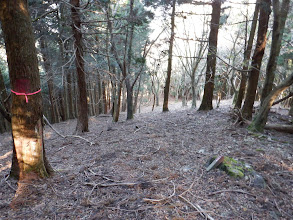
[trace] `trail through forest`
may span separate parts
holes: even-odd
[[[83,139],[74,137],[62,138],[48,126],[45,127],[45,146],[48,159],[55,171],[55,176],[38,182],[19,183],[18,197],[10,204],[14,197],[17,186],[16,181],[7,178],[9,173],[12,153],[10,133],[0,134],[0,219],[149,219],[267,219],[293,219],[293,135],[268,130],[263,134],[249,133],[246,128],[234,124],[227,103],[223,103],[218,109],[206,112],[200,112],[186,108],[178,108],[178,104],[170,106],[170,112],[161,114],[161,108],[156,111],[137,114],[134,120],[125,121],[125,115],[121,115],[121,121],[113,123],[111,117],[104,115],[90,118],[90,132],[82,135]],[[250,176],[239,179],[228,176],[225,172],[217,169],[206,172],[206,162],[214,155],[225,155],[249,164],[261,176],[259,181],[265,181],[265,188]],[[72,134],[76,123],[76,119],[52,125],[63,134]],[[276,122],[283,123],[287,116],[271,113],[270,120]]]

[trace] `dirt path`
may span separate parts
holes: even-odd
[[[227,105],[207,113],[199,112],[188,109],[180,109],[177,105],[172,106],[170,113],[161,113],[159,108],[155,113],[144,113],[137,115],[133,121],[121,121],[115,124],[110,117],[90,117],[90,132],[82,136],[94,144],[91,144],[79,138],[61,138],[47,126],[45,130],[47,156],[56,173],[53,177],[35,184],[20,204],[22,208],[12,209],[8,206],[15,195],[16,181],[4,179],[9,172],[11,153],[10,149],[11,145],[10,134],[0,135],[0,219],[163,219],[204,219],[201,215],[209,216],[215,219],[293,219],[293,139],[292,135],[275,132],[271,131],[262,135],[249,134],[245,128],[235,126],[229,115]],[[253,185],[250,177],[239,179],[230,178],[223,171],[217,170],[206,171],[205,164],[214,155],[225,155],[244,161],[252,166],[266,180],[266,188],[261,188]],[[76,121],[71,120],[53,126],[64,134],[69,134],[74,130]],[[122,120],[126,115],[121,115]]]

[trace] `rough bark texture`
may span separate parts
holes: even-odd
[[[5,43],[10,77],[11,89],[16,92],[25,93],[32,93],[40,90],[40,79],[39,75],[37,54],[36,50],[31,21],[27,6],[27,1],[23,0],[2,0],[0,3],[0,17]],[[13,157],[11,171],[11,175],[22,180],[28,178],[28,179],[48,176],[52,171],[46,161],[44,151],[42,118],[43,114],[41,92],[27,96],[27,102],[25,96],[12,94],[12,133],[14,145],[13,152]]]
[[[214,0],[212,4],[212,14],[209,39],[209,46],[207,58],[207,66],[205,83],[203,99],[199,108],[199,110],[211,110],[213,109],[212,102],[213,98],[214,82],[215,76],[216,62],[217,44],[218,36],[219,24],[221,8],[221,0]]]
[[[289,9],[290,0],[283,0],[282,4],[280,9],[280,4],[279,0],[273,0],[273,12],[274,16],[273,29],[272,38],[271,49],[269,58],[266,71],[266,76],[264,85],[261,96],[261,103],[263,103],[265,99],[268,95],[272,89],[275,76],[275,72],[277,64],[277,60],[280,53],[282,39],[285,25]]]
[[[257,0],[254,12],[253,19],[250,32],[249,37],[247,44],[247,46],[244,52],[244,60],[243,71],[247,71],[248,70],[249,62],[251,54],[252,47],[253,45],[253,41],[257,24],[259,11],[259,6],[260,0]],[[234,108],[236,108],[240,109],[242,106],[242,102],[244,97],[247,79],[247,72],[242,72],[241,75],[241,79],[236,102]]]
[[[290,73],[292,74],[288,77],[279,85],[273,90],[268,95],[263,102],[263,104],[260,109],[258,113],[251,124],[250,123],[249,129],[255,131],[263,131],[263,129],[267,121],[268,114],[270,109],[273,104],[274,100],[278,97],[279,94],[293,84],[293,73]]]
[[[83,53],[82,43],[81,22],[79,12],[80,3],[79,0],[70,0],[70,4],[72,5],[71,10],[71,16],[73,24],[72,25],[72,29],[74,36],[75,55],[76,57],[75,62],[76,60],[76,65],[78,84],[78,93],[79,97],[78,102],[78,109],[77,120],[76,133],[88,132],[89,131],[88,126],[88,110],[87,99],[86,84],[84,68]]]
[[[169,111],[168,106],[168,102],[170,86],[171,77],[172,69],[172,64],[173,46],[175,34],[174,32],[175,26],[175,12],[176,0],[173,0],[172,2],[172,6],[171,23],[171,33],[169,45],[168,59],[167,76],[164,89],[164,95],[163,108],[163,112]]]
[[[259,72],[261,67],[262,60],[264,53],[267,39],[266,37],[268,26],[269,16],[271,11],[270,7],[271,3],[271,0],[262,0],[260,4],[259,26],[258,29],[257,42],[253,57],[252,56],[251,70],[249,74],[248,84],[245,101],[242,110],[242,114],[245,119],[250,119],[252,118],[252,114],[253,106],[255,99],[259,76]]]

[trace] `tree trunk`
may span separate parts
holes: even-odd
[[[274,101],[278,96],[278,95],[286,89],[291,85],[293,84],[293,71],[289,77],[288,77],[279,85],[273,90],[268,95],[263,102],[263,104],[260,109],[256,116],[251,124],[250,123],[249,129],[254,131],[258,131],[262,132],[265,125],[266,124],[269,111]]]
[[[259,11],[259,7],[260,0],[257,0],[254,12],[253,19],[250,32],[249,38],[247,44],[247,46],[244,52],[243,71],[245,71],[241,73],[241,80],[238,93],[237,95],[237,99],[234,108],[240,109],[242,107],[242,103],[244,96],[246,86],[247,78],[247,72],[250,58],[251,54],[252,47],[253,45],[253,41],[257,24]]]
[[[72,79],[72,75],[70,71],[67,71],[66,77],[67,83],[67,95],[68,111],[68,118],[70,119],[74,119],[74,109],[73,94],[74,94],[72,90],[73,90],[72,85],[73,84]]]
[[[122,94],[122,112],[125,112],[127,107],[126,94],[126,88],[124,84],[123,83]]]
[[[290,0],[283,0],[282,3],[281,10],[280,8],[280,4],[279,0],[273,0],[273,12],[274,16],[273,27],[272,39],[270,55],[269,58],[266,71],[266,76],[261,96],[261,105],[272,89],[275,76],[275,73],[277,64],[277,60],[280,53],[282,39],[285,25],[289,8]]]
[[[133,88],[130,84],[130,82],[129,78],[126,78],[125,80],[127,92],[127,120],[133,119],[134,115],[133,110]]]
[[[176,0],[173,0],[172,2],[172,6],[171,23],[171,33],[169,45],[168,60],[167,76],[164,89],[164,95],[163,108],[163,112],[169,111],[168,106],[169,93],[170,89],[170,85],[172,69],[172,62],[173,50],[173,46],[175,34],[174,30],[175,28],[175,12]]]
[[[257,43],[252,60],[251,67],[252,65],[249,75],[248,84],[245,101],[242,110],[242,114],[245,119],[251,119],[252,117],[252,112],[255,99],[258,82],[259,76],[259,72],[261,67],[262,59],[264,54],[266,43],[267,38],[266,37],[268,26],[269,17],[271,10],[270,11],[271,0],[262,0],[260,4],[259,26],[258,29]]]
[[[71,10],[71,17],[73,22],[72,27],[75,42],[74,43],[76,56],[75,60],[77,73],[78,85],[78,109],[77,120],[76,133],[88,132],[89,131],[88,126],[88,111],[87,98],[86,83],[84,67],[83,52],[82,43],[81,22],[79,13],[80,1],[78,0],[70,0],[70,4],[72,5]]]
[[[44,64],[44,68],[47,76],[47,81],[49,96],[51,107],[51,115],[52,123],[56,123],[59,122],[58,119],[56,104],[55,100],[54,89],[53,74],[51,70],[50,63],[50,62],[48,59],[48,55],[46,50],[47,46],[46,39],[45,41],[44,37],[41,37],[40,40],[40,47]]]
[[[27,6],[27,1],[23,0],[2,0],[0,3],[0,16],[5,43],[9,72],[12,94],[12,107],[11,111],[12,115],[13,156],[11,171],[10,175],[20,180],[45,177],[52,173],[52,170],[46,159],[44,150],[43,129],[42,118],[43,114],[42,103],[42,97],[40,91],[40,78],[39,74],[37,54],[32,26]]]
[[[209,39],[209,46],[207,58],[207,66],[205,83],[203,99],[199,108],[199,110],[204,110],[204,111],[213,109],[212,103],[213,97],[214,84],[216,65],[217,44],[218,36],[219,24],[221,8],[221,0],[214,0],[212,4],[212,14]]]
[[[142,77],[140,76],[139,78],[139,82],[138,87],[135,94],[134,101],[134,113],[136,113],[137,109],[138,101],[138,97],[140,92],[141,84]]]
[[[9,130],[10,128],[11,117],[9,114],[9,104],[4,103],[8,96],[6,90],[6,88],[4,80],[1,69],[0,72],[0,133],[3,133]]]
[[[98,92],[97,96],[98,100],[97,99],[98,107],[98,114],[100,114],[104,113],[103,110],[103,93],[102,88],[101,77],[99,73],[98,72],[97,79],[97,88]]]

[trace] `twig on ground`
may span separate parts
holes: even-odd
[[[4,180],[8,186],[16,192],[18,190],[12,186],[7,180],[9,178],[9,174]]]
[[[43,118],[49,127],[54,131],[60,136],[63,138],[65,138],[72,137],[81,139],[89,143],[91,144],[89,145],[93,145],[94,143],[88,140],[87,139],[77,135],[63,135],[53,127],[45,116],[43,114]],[[65,146],[59,149],[57,150],[59,151],[65,148],[67,146]]]
[[[225,192],[235,192],[249,195],[255,197],[257,197],[255,195],[244,191],[235,189],[236,190],[231,189],[233,190],[221,190],[210,193],[207,195],[209,196]]]
[[[143,201],[147,202],[156,203],[164,201],[169,199],[173,197],[174,195],[175,197],[176,191],[176,187],[174,183],[173,182],[172,180],[171,182],[173,185],[173,193],[169,196],[165,198],[161,199],[155,199],[143,198]]]
[[[153,152],[148,152],[147,154],[143,155],[135,155],[138,157],[146,157],[152,155],[156,153],[160,150],[161,146],[159,146],[158,149],[157,149]]]
[[[206,211],[201,208],[198,204],[194,204],[189,201],[189,200],[184,197],[180,195],[178,197],[185,201],[186,202],[199,212],[202,217],[206,219],[213,220],[215,219],[208,214],[207,213]]]

